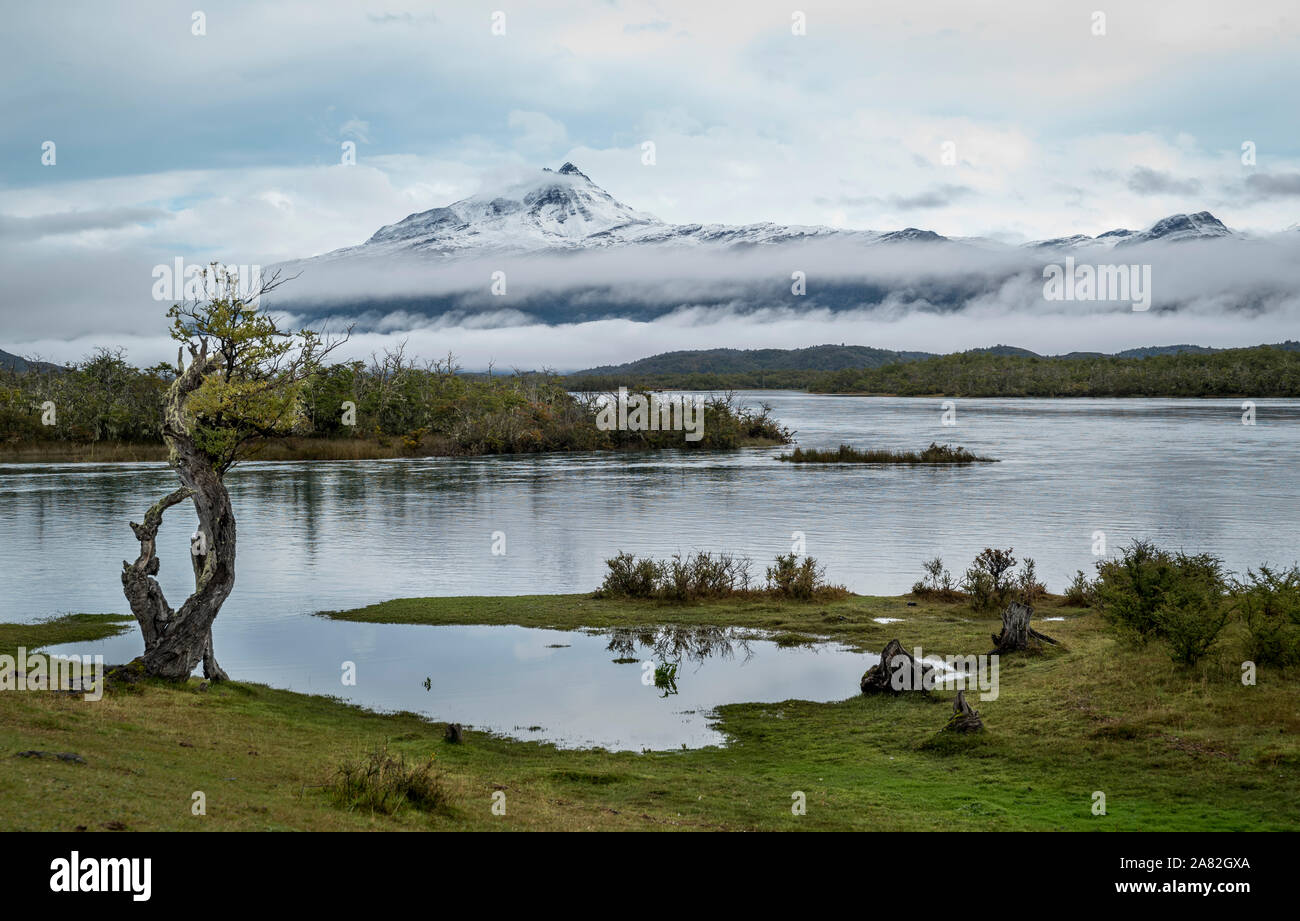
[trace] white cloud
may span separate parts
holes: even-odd
[[[603,5],[561,0],[509,9],[506,36],[490,34],[490,8],[397,1],[376,4],[291,0],[275,5],[236,1],[209,12],[207,37],[189,35],[189,19],[131,6],[105,17],[96,3],[69,3],[58,17],[36,4],[6,12],[6,34],[18,39],[0,62],[6,141],[0,270],[20,278],[0,311],[5,337],[28,343],[136,334],[153,320],[158,305],[142,299],[150,266],[176,257],[267,264],[360,243],[381,226],[491,186],[499,172],[572,161],[626,204],[673,222],[826,224],[884,230],[914,225],[952,236],[990,236],[1014,240],[1142,227],[1171,212],[1209,210],[1235,228],[1267,232],[1295,224],[1300,148],[1285,119],[1300,65],[1300,15],[1289,0],[1264,2],[1137,0],[1108,11],[1106,36],[1091,34],[1091,6],[1023,0],[990,4],[937,0],[924,5],[827,2],[807,7],[808,35],[791,35],[789,3],[702,4],[691,0],[631,0]],[[40,140],[59,139],[59,167],[33,173]],[[361,141],[356,167],[339,166],[339,138]],[[1240,143],[1259,142],[1259,165],[1241,165]],[[643,349],[656,332],[629,328],[630,348]],[[727,332],[757,342],[766,329],[738,324]],[[472,348],[503,332],[462,330]],[[657,164],[642,166],[641,143],[656,143]],[[943,142],[955,144],[956,166],[939,161]],[[561,356],[541,335],[518,341]],[[903,324],[859,331],[912,335]]]
[[[567,133],[564,125],[540,112],[529,112],[513,109],[508,115],[507,122],[510,129],[518,134],[515,143],[520,150],[529,154],[552,153],[563,144],[567,143]]]

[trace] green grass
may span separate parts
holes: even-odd
[[[778,460],[795,463],[828,464],[845,463],[868,464],[956,464],[961,465],[979,462],[994,462],[994,459],[978,456],[960,446],[932,444],[922,451],[863,450],[842,443],[837,450],[824,450],[795,448],[791,453],[779,455]]]
[[[30,652],[42,647],[75,642],[87,642],[122,633],[135,623],[133,617],[113,614],[71,614],[31,624],[16,624],[0,623],[0,654],[15,655],[18,647],[24,647]]]
[[[1193,670],[1173,665],[1163,647],[1123,645],[1094,612],[1061,606],[1053,596],[1036,615],[1067,618],[1039,626],[1065,645],[1042,656],[1003,659],[998,700],[973,702],[988,730],[978,736],[951,738],[937,735],[950,713],[951,694],[939,691],[930,699],[868,699],[856,693],[860,672],[845,675],[843,702],[739,703],[719,708],[720,727],[732,741],[725,748],[645,753],[558,750],[544,743],[511,741],[467,728],[462,744],[445,743],[441,726],[408,714],[376,715],[331,699],[238,683],[199,688],[146,682],[95,701],[38,693],[0,693],[0,827],[7,829],[96,829],[120,823],[130,829],[756,829],[886,830],[1075,829],[1300,829],[1300,698],[1296,671],[1261,669],[1257,687],[1242,687],[1234,637]],[[877,653],[892,637],[935,654],[987,652],[998,618],[977,616],[961,605],[915,599],[850,596],[821,604],[752,600],[674,604],[569,596],[409,599],[328,615],[343,620],[417,624],[510,624],[563,629],[676,623],[756,627],[793,638],[827,638]],[[339,768],[381,745],[412,763],[432,761],[449,804],[433,812],[404,808],[391,815],[336,806],[327,786]],[[30,627],[0,626],[0,643],[38,645],[47,629],[63,643],[72,624],[56,622]],[[13,752],[31,748],[79,753],[86,764],[12,758]],[[191,792],[207,793],[208,815],[190,815]],[[1091,815],[1092,793],[1106,792],[1108,816]],[[790,814],[795,791],[807,796],[807,815]],[[493,793],[506,794],[506,816],[491,814]],[[902,617],[900,624],[876,625],[873,617]]]

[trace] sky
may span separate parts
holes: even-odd
[[[6,6],[0,44],[0,274],[0,349],[62,361],[80,358],[96,345],[122,345],[139,364],[174,355],[152,287],[152,267],[177,259],[267,265],[360,243],[381,226],[488,188],[503,172],[573,162],[620,201],[670,222],[773,222],[884,230],[908,227],[1009,242],[1147,226],[1167,214],[1209,210],[1233,229],[1268,235],[1300,222],[1300,146],[1294,89],[1300,84],[1300,7],[1291,0],[1150,2],[1006,0],[1002,2],[505,2],[141,2],[119,6],[55,1]],[[392,322],[357,338],[358,354],[407,338],[428,356],[456,351],[467,365],[578,367],[632,359],[674,348],[793,346],[831,341],[940,352],[1006,341],[1036,349],[1119,348],[1169,341],[1241,346],[1276,334],[1292,314],[1257,324],[1209,310],[1174,319],[1154,314],[1101,325],[1082,315],[1025,325],[1016,315],[973,311],[945,322],[914,314],[703,316],[684,310],[651,322],[613,321],[539,328],[521,318],[494,327]],[[355,145],[355,166],[341,163],[347,142]],[[644,163],[645,143],[654,143],[654,165]]]

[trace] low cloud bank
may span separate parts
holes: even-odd
[[[1114,351],[1137,346],[1188,342],[1225,348],[1294,338],[1300,317],[1300,232],[1253,240],[1231,239],[1074,251],[1077,263],[1151,265],[1151,309],[1136,313],[1127,302],[1045,299],[1043,268],[1064,262],[1065,252],[952,243],[852,245],[829,241],[724,252],[647,247],[541,257],[502,256],[460,261],[322,260],[286,267],[286,274],[302,271],[269,306],[311,325],[357,326],[345,355],[361,358],[406,340],[408,352],[429,357],[455,352],[466,367],[582,369],[676,349],[794,347],[836,342],[945,353],[1004,342],[1050,354],[1079,350]],[[10,249],[0,260],[10,282],[1,349],[58,361],[79,359],[96,346],[123,346],[137,364],[175,358],[175,347],[166,336],[165,304],[151,298],[152,266],[170,261],[171,255],[144,251],[90,252],[85,257],[43,241]],[[492,295],[493,272],[505,272],[505,296]],[[791,292],[801,272],[806,294]]]

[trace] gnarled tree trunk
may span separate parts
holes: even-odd
[[[206,347],[176,379],[168,392],[162,432],[170,450],[170,460],[183,486],[150,507],[142,524],[130,523],[140,543],[141,553],[134,563],[123,562],[123,590],[141,629],[145,644],[144,654],[136,660],[148,675],[182,681],[187,679],[201,660],[205,677],[216,681],[228,678],[213,655],[211,624],[234,586],[236,541],[235,518],[221,474],[194,443],[184,401],[221,362],[207,354]],[[169,606],[155,577],[160,565],[156,552],[156,535],[166,510],[190,499],[200,520],[191,553],[196,589],[177,610]]]

